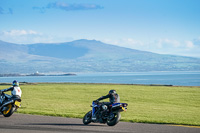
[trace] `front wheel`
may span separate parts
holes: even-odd
[[[2,111],[3,116],[6,117],[10,117],[14,112],[14,106],[13,108],[12,104],[8,104],[8,105],[4,107],[8,108],[4,111]]]
[[[91,123],[92,113],[92,111],[88,111],[90,112],[86,113],[83,119],[83,122],[85,125],[89,125],[87,124]]]
[[[110,116],[112,117],[107,120],[107,125],[109,126],[113,126],[117,124],[121,118],[121,115],[118,111],[117,113],[113,113],[113,116]]]

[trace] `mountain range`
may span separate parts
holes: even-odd
[[[0,41],[0,73],[32,73],[37,71],[45,73],[54,72],[132,72],[155,71],[200,71],[200,58],[186,57],[184,56],[166,55],[126,48],[104,43],[99,41],[93,40],[88,40],[82,39],[76,41],[61,43],[48,43],[26,44],[17,44]]]

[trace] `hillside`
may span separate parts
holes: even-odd
[[[20,44],[16,44],[0,41],[0,73],[32,73],[37,71],[42,72],[124,72],[147,71],[200,71],[200,59],[198,58],[185,57],[181,56],[168,55],[164,55],[143,51],[120,47],[113,45],[103,43],[99,41],[93,40],[85,40],[83,39],[70,42],[62,43],[55,43],[47,44],[43,43],[24,45]]]

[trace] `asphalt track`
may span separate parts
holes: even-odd
[[[14,114],[10,117],[6,118],[1,115],[0,116],[0,133],[55,133],[96,133],[100,132],[111,133],[200,133],[200,128],[193,127],[179,126],[168,125],[160,124],[150,124],[136,123],[120,122],[115,126],[110,127],[105,124],[100,124],[94,123],[87,125],[83,125],[82,120],[83,119],[68,118],[60,117],[40,116],[36,115]]]

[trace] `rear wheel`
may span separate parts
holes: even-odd
[[[107,124],[108,126],[112,126],[116,125],[119,121],[121,117],[121,115],[118,111],[117,113],[113,113],[113,114],[112,118],[111,118],[107,120]]]
[[[9,105],[5,106],[7,109],[3,111],[2,110],[2,114],[5,116],[3,117],[9,117],[13,114],[14,110],[14,106],[13,108],[12,104],[7,104]]]
[[[90,111],[86,114],[85,115],[83,119],[83,123],[86,125],[89,125],[87,124],[91,123],[92,113],[92,111]]]

